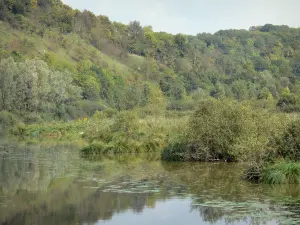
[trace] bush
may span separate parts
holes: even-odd
[[[24,123],[17,123],[11,130],[11,132],[12,134],[17,135],[23,137],[25,133],[26,129],[26,127]]]
[[[85,147],[81,149],[81,153],[85,155],[95,154],[99,154],[104,153],[104,152],[106,148],[106,144],[105,144],[102,142],[98,142],[96,143],[90,144],[90,145]]]
[[[40,115],[39,115],[35,113],[30,113],[32,114],[26,114],[24,117],[24,121],[26,124],[41,123],[43,122],[43,120]]]
[[[270,114],[264,111],[254,109],[250,106],[227,101],[219,101],[211,99],[209,100],[202,101],[199,106],[191,118],[189,125],[189,143],[195,150],[198,156],[204,157],[200,159],[205,161],[218,160],[243,161],[248,160],[250,155],[254,160],[260,159],[268,148],[269,136],[274,129],[272,127],[273,122]]]
[[[106,107],[98,102],[94,101],[90,101],[86,100],[84,101],[80,101],[78,105],[77,106],[79,110],[80,108],[81,112],[84,112],[86,116],[91,116],[97,111],[102,111],[107,108]]]
[[[278,114],[272,114],[266,110],[256,109],[247,103],[239,103],[226,100],[207,99],[200,102],[199,107],[192,115],[188,124],[187,132],[179,140],[170,143],[164,150],[162,158],[167,160],[217,161],[247,161],[260,163],[266,160],[271,161],[277,158],[276,151],[276,144],[274,140],[281,137],[289,117]]]
[[[256,163],[252,163],[248,165],[244,171],[244,174],[243,179],[250,181],[252,181],[253,183],[253,181],[257,182],[261,180],[261,177],[262,165],[255,162]]]
[[[107,108],[109,109],[106,109],[102,111],[96,111],[93,116],[94,119],[100,120],[106,118],[111,118],[113,117],[118,113],[117,110],[111,108]]]
[[[85,115],[86,114],[77,108],[78,107],[72,106],[66,106],[66,112],[72,120],[79,118]]]
[[[115,109],[110,108],[103,110],[103,113],[109,118],[110,118],[114,117],[116,114],[117,116],[118,111]]]
[[[2,111],[1,113],[0,111],[0,123],[1,127],[5,129],[13,127],[17,123],[17,119],[13,114],[6,111]]]
[[[280,157],[287,159],[286,158],[299,161],[300,159],[300,119],[297,119],[297,120],[290,123],[287,127],[287,128],[281,136],[277,137],[276,141],[275,142],[277,149],[277,156]]]
[[[161,159],[165,161],[186,161],[191,159],[188,149],[188,144],[186,141],[182,140],[183,141],[176,140],[175,142],[171,143],[168,144],[164,149],[161,156]]]
[[[195,101],[191,100],[174,100],[169,103],[168,102],[167,109],[168,110],[185,111],[191,110],[195,110],[196,106],[195,108]]]

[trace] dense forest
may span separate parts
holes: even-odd
[[[299,110],[300,41],[300,29],[268,24],[263,26],[252,27],[248,30],[222,30],[213,34],[203,33],[193,36],[180,34],[174,35],[161,32],[153,32],[151,26],[143,26],[136,20],[127,25],[111,21],[105,16],[96,16],[92,12],[75,10],[57,0],[0,0],[1,36],[0,42],[1,72],[0,88],[1,96],[0,110],[20,113],[44,113],[60,119],[73,119],[84,114],[92,115],[96,109],[111,108],[126,110],[158,102],[171,110],[188,110],[194,108],[194,102],[207,96],[235,99],[239,101],[252,100],[257,106],[291,112]]]
[[[115,152],[164,149],[163,156],[166,160],[190,160],[207,161],[218,160],[243,161],[250,158],[255,162],[265,161],[272,162],[277,158],[299,159],[300,138],[295,135],[300,128],[295,121],[300,108],[300,28],[293,28],[269,24],[251,27],[247,30],[220,30],[214,34],[200,33],[195,36],[179,34],[174,35],[163,32],[154,32],[151,26],[142,26],[137,20],[126,24],[110,21],[108,17],[95,15],[91,12],[75,10],[58,0],[0,0],[0,124],[4,127],[15,126],[12,132],[19,135],[35,136],[43,132],[53,134],[53,130],[59,130],[55,135],[60,137],[73,132],[75,136],[81,134],[92,143],[84,152],[94,151],[98,149],[109,152]],[[76,120],[88,117],[93,118],[92,122],[84,124]],[[54,121],[61,122],[41,128],[40,123]],[[61,125],[62,121],[76,121]],[[34,124],[26,128],[24,124]],[[16,121],[23,121],[19,125]]]

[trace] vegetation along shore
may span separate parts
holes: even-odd
[[[291,183],[300,184],[300,29],[269,24],[253,27],[248,30],[221,30],[213,34],[201,33],[194,36],[153,31],[151,26],[142,26],[137,20],[126,24],[111,21],[105,16],[96,16],[92,12],[75,10],[58,0],[28,1],[12,1],[0,0],[0,120],[1,132],[30,141],[52,140],[85,140],[87,144],[80,152],[84,154],[159,153],[164,161],[235,162],[246,163],[244,179],[272,184]]]

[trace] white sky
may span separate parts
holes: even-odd
[[[126,24],[134,20],[140,21],[142,25],[151,25],[155,31],[164,31],[174,33],[195,34],[205,32],[215,32],[221,29],[247,29],[251,26],[256,25],[262,25],[269,23],[280,25],[284,24],[293,27],[300,27],[300,0],[83,0],[64,0],[64,2],[74,8],[82,10],[85,9],[92,11],[97,15],[106,15],[113,21],[121,22]]]

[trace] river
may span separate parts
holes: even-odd
[[[214,224],[219,225],[232,224],[236,225],[281,224],[300,224],[300,186],[294,185],[279,185],[275,186],[251,183],[241,180],[243,165],[219,163],[210,164],[204,163],[167,163],[160,161],[158,155],[130,155],[83,157],[79,154],[80,145],[73,143],[46,144],[48,143],[31,144],[17,143],[9,141],[0,141],[0,225],[37,225],[84,224],[131,225],[135,224],[148,225]]]

